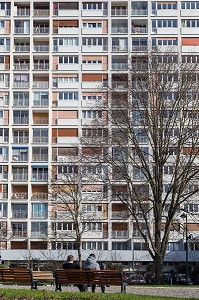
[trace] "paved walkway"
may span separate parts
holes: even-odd
[[[127,286],[127,294],[148,295],[174,297],[178,297],[184,299],[190,298],[194,298],[199,299],[199,287],[180,287],[182,286],[176,287],[161,287],[149,286],[151,287],[143,286],[134,286],[131,285]],[[28,286],[12,285],[5,285],[7,286],[0,284],[0,288],[9,288],[26,289],[30,289],[30,287]],[[120,293],[120,288],[118,287],[106,287],[106,293]],[[62,290],[64,291],[73,292],[78,291],[78,288],[73,286],[63,286]],[[39,291],[40,290],[49,290],[54,291],[54,286],[50,286],[48,285],[46,286],[38,286]],[[96,287],[96,292],[102,293],[100,287]],[[91,290],[89,287],[89,291]]]

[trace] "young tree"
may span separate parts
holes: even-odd
[[[163,52],[153,49],[146,54],[131,57],[128,71],[118,74],[112,75],[112,82],[108,92],[109,96],[109,106],[107,110],[109,123],[107,128],[109,132],[108,143],[109,150],[104,157],[103,161],[99,161],[98,164],[108,166],[106,182],[112,190],[112,198],[116,197],[127,206],[133,220],[134,232],[138,231],[145,242],[147,248],[155,264],[156,281],[161,281],[163,274],[163,262],[171,230],[177,214],[182,205],[198,194],[198,188],[199,170],[198,165],[199,143],[199,99],[198,86],[199,74],[197,64],[189,63],[186,56],[181,56],[176,52]],[[97,124],[96,128],[104,131],[102,124]],[[96,145],[95,139],[91,142]]]

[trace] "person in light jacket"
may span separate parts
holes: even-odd
[[[91,253],[93,254],[90,254],[86,261],[83,264],[82,269],[85,270],[100,270],[100,267],[96,260],[95,254]],[[85,292],[88,291],[88,285],[84,285],[84,290]],[[92,285],[92,292],[95,292],[96,285]]]

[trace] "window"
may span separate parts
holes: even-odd
[[[62,56],[60,57],[59,58],[59,64],[78,64],[78,56]]]
[[[82,207],[82,211],[85,212],[102,212],[102,206],[100,205],[83,205]]]
[[[57,99],[62,100],[78,100],[78,92],[59,92],[58,95],[59,98]]]
[[[82,114],[83,119],[90,119],[88,118],[95,119],[101,119],[102,117],[102,111],[93,110],[89,110],[87,111],[83,111]]]
[[[83,3],[83,10],[101,10],[102,8],[102,3]]]
[[[49,94],[48,92],[33,92],[33,96],[34,106],[48,106]]]
[[[176,10],[177,8],[177,2],[173,2],[169,3],[165,2],[160,3],[152,2],[152,9],[154,10],[157,4],[157,9],[160,10],[168,10],[166,9],[172,10]]]
[[[83,27],[86,28],[101,28],[102,27],[102,23],[101,22],[98,22],[94,23],[83,23]]]
[[[85,64],[102,64],[102,60],[83,60],[82,63]]]
[[[54,47],[55,46],[56,46],[55,44],[59,43],[57,44],[60,46],[78,46],[79,42],[78,38],[59,38],[58,40],[54,40]]]
[[[88,100],[88,101],[92,100],[90,101],[98,101],[102,100],[102,96],[98,95],[100,96],[96,95],[88,95],[86,96],[82,96],[82,99],[86,101]]]
[[[133,180],[138,181],[142,181],[146,180],[145,171],[142,167],[133,167]]]
[[[108,45],[108,41],[107,38],[83,38],[82,41],[82,45],[89,46],[102,46],[102,45],[106,46]]]
[[[96,222],[90,222],[86,223],[83,223],[83,229],[84,227],[86,231],[102,231],[102,223]]]
[[[178,27],[178,23],[176,22],[179,22],[175,19],[170,19],[172,20],[152,20],[152,28],[164,28],[162,27],[166,28],[169,27],[173,28],[177,28]]]
[[[181,2],[181,9],[199,9],[199,2]]]
[[[166,175],[170,175],[174,174],[174,166],[164,166],[164,174]]]
[[[108,250],[108,243],[106,242],[97,241],[93,242],[89,241],[88,242],[84,241],[83,243],[82,241],[82,249],[85,250]]]
[[[186,204],[188,203],[184,204],[184,211],[187,212],[194,213],[198,213],[199,211],[199,205],[197,204],[192,204],[194,203],[190,204]]]
[[[74,165],[69,165],[65,166],[58,166],[58,173],[73,174],[77,174],[78,172],[78,166]]]
[[[180,249],[180,243],[178,242],[169,242],[167,246],[167,251],[179,251]]]
[[[47,227],[47,222],[31,222],[31,237],[46,237],[47,235],[48,230]]]
[[[127,242],[112,242],[112,250],[130,250],[129,243]]]
[[[199,26],[199,19],[195,20],[184,20],[180,21],[182,22],[182,27],[188,28],[186,27],[195,28],[195,27],[198,28]]]
[[[134,133],[136,137],[138,143],[144,144],[148,144],[148,134],[146,130],[144,129],[138,128],[134,128]]]

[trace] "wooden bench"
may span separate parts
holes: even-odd
[[[42,283],[46,283],[46,282],[51,284],[51,286],[54,282],[54,280],[53,273],[50,271],[32,271],[33,280],[35,289],[37,289],[37,285],[39,282]]]
[[[34,285],[31,271],[29,269],[21,268],[3,268],[1,269],[0,270],[0,281],[3,283],[23,283],[27,284],[28,282],[31,286],[31,289],[35,289]]]
[[[78,284],[97,285],[101,285],[120,286],[121,288],[121,293],[126,293],[126,284],[123,280],[123,277],[122,272],[115,270],[86,270],[66,269],[58,269],[54,271],[55,279],[55,290],[57,291],[61,291],[61,285],[64,284]]]

